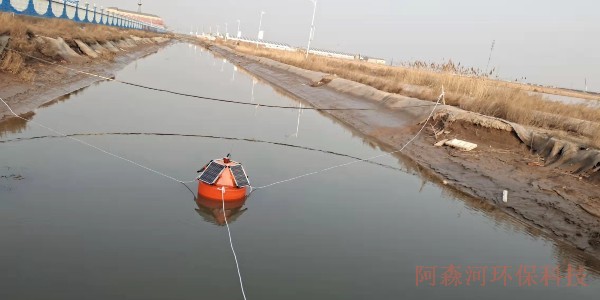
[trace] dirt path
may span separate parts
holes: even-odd
[[[600,188],[593,183],[555,169],[542,167],[541,158],[528,149],[513,132],[491,129],[459,122],[455,122],[444,129],[444,138],[458,138],[477,143],[479,148],[469,152],[463,152],[447,147],[433,147],[437,140],[428,129],[398,156],[402,159],[412,161],[423,175],[458,192],[481,200],[514,217],[538,228],[547,235],[567,244],[591,256],[588,263],[598,269],[600,258]],[[431,107],[427,108],[394,110],[375,102],[338,92],[325,85],[314,87],[314,82],[293,72],[264,65],[252,59],[213,47],[213,52],[266,81],[288,95],[317,107],[340,108],[358,107],[379,108],[374,111],[331,111],[323,112],[359,132],[367,138],[391,150],[400,148],[422,127],[416,123],[423,121],[423,111],[431,111]],[[501,202],[503,190],[507,190],[509,197],[508,203]]]

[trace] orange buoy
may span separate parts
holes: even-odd
[[[215,200],[234,201],[238,201],[245,198],[247,187],[250,186],[248,178],[243,167],[240,163],[230,160],[229,155],[227,157],[210,161],[207,165],[200,170],[200,174],[197,179],[199,181],[198,188],[198,192],[199,196],[209,199]]]

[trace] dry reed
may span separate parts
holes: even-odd
[[[387,92],[400,94],[412,97],[431,101],[436,99],[443,85],[447,93],[446,103],[455,106],[468,110],[522,124],[544,128],[568,131],[573,133],[590,132],[600,128],[600,109],[581,105],[571,105],[546,100],[540,95],[517,89],[494,84],[496,81],[485,77],[467,76],[456,75],[457,67],[441,70],[430,70],[425,68],[395,67],[374,64],[366,62],[346,60],[310,55],[307,60],[303,53],[261,48],[251,44],[241,43],[227,45],[239,52],[267,58],[305,69],[336,75],[342,78],[358,82]],[[573,126],[566,126],[566,122],[573,119],[589,121],[586,126],[595,126],[591,128],[579,128],[573,131]],[[585,136],[596,146],[600,146],[600,134],[589,135]],[[471,73],[478,70],[461,69]]]
[[[116,41],[128,38],[133,35],[143,38],[150,37],[161,36],[158,34],[144,31],[127,29],[127,30],[114,27],[99,25],[78,23],[70,20],[49,19],[15,15],[4,13],[0,13],[0,36],[5,35],[10,35],[9,47],[29,55],[33,55],[39,52],[48,57],[56,57],[55,53],[52,53],[35,42],[35,37],[40,36],[44,36],[54,38],[62,37],[68,45],[75,46],[74,40],[78,39],[88,43],[112,41]],[[29,60],[14,52],[6,50],[0,58],[0,71],[6,72],[17,75],[24,80],[31,81],[34,77],[34,70],[27,66]],[[110,59],[115,56],[111,54],[100,55],[104,59]]]

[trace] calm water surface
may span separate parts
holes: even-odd
[[[231,229],[249,299],[465,299],[474,298],[497,299],[533,297],[547,299],[597,299],[600,289],[598,264],[474,199],[460,198],[413,173],[366,163],[356,164],[255,192],[242,206],[230,208]],[[48,138],[0,144],[0,175],[9,177],[0,179],[0,299],[242,299],[226,230],[212,207],[194,202],[194,195],[182,185],[64,138]],[[33,120],[68,133],[156,132],[250,138],[308,146],[365,158],[383,153],[380,149],[319,112],[284,110],[216,103],[153,92],[105,81],[36,111]],[[229,153],[244,165],[256,187],[351,160],[345,157],[270,144],[194,137],[100,135],[79,137],[85,141],[175,177],[190,180],[205,162]],[[119,79],[202,95],[281,105],[299,105],[223,60],[192,46],[179,43],[130,65],[116,75]],[[566,273],[568,264],[585,266],[587,287],[519,287],[515,273],[521,264],[532,266],[559,266]],[[459,287],[445,287],[441,284],[443,268],[451,264],[466,267],[490,266],[486,286],[465,286],[466,276]],[[13,121],[2,126],[1,140],[49,135],[48,131],[31,124]],[[439,266],[437,286],[416,286],[416,266]],[[491,266],[509,266],[514,280],[505,287],[499,282],[491,283]],[[400,169],[408,169],[399,159],[387,157],[376,161]]]

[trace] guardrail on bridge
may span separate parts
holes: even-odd
[[[118,27],[122,28],[143,30],[164,33],[165,29],[161,27],[148,23],[143,22],[113,13],[104,12],[104,8],[98,9],[94,3],[92,7],[86,2],[84,6],[80,6],[79,1],[71,0],[58,1],[56,0],[0,0],[0,12],[4,12],[39,17],[66,19],[78,22],[95,24]]]

